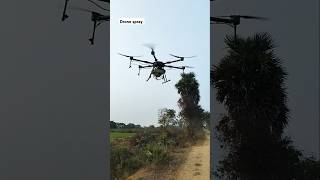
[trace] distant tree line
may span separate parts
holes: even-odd
[[[113,129],[131,129],[138,128],[142,128],[141,125],[137,125],[132,123],[124,124],[126,123],[120,123],[112,121],[110,121],[110,128]]]

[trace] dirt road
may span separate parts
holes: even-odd
[[[192,147],[191,148],[186,159],[185,163],[181,165],[177,172],[177,180],[209,180],[210,178],[210,142],[209,138],[206,138],[206,140],[200,144],[196,145]]]
[[[167,180],[210,180],[210,141],[209,134],[204,141],[186,149],[182,151],[185,151],[180,154],[187,157],[183,157],[184,161],[180,166],[176,169],[169,168],[169,170],[161,170],[146,168],[140,170],[134,174],[127,178],[127,180],[156,180],[160,179]]]

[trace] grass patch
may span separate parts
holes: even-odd
[[[162,167],[174,166],[178,162],[174,155],[175,151],[176,150],[186,146],[190,140],[182,129],[178,128],[154,128],[152,129],[144,129],[141,131],[135,133],[121,132],[111,132],[111,139],[114,139],[111,142],[111,173],[112,179],[124,179],[141,168],[144,167],[156,166],[159,170]]]
[[[110,135],[111,142],[112,141],[116,139],[122,139],[129,138],[133,137],[136,133],[121,132],[111,132]]]

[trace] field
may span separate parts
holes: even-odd
[[[110,139],[111,141],[117,139],[129,138],[135,135],[137,133],[123,132],[111,132],[110,135]]]

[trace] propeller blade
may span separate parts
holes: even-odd
[[[226,17],[230,18],[232,16],[216,16],[214,17],[221,18],[226,18]]]
[[[197,56],[186,56],[188,57],[179,56],[171,54],[170,55],[177,58],[193,58]]]
[[[100,1],[110,3],[110,0],[97,0]]]
[[[109,10],[103,7],[97,3],[91,0],[88,0],[89,2],[93,4],[97,7],[101,9],[109,12]]]
[[[151,49],[153,52],[155,50],[155,46],[157,45],[154,44],[144,44],[142,45]]]
[[[263,20],[267,20],[269,19],[265,17],[253,16],[247,16],[239,15],[239,17],[246,19],[256,19]]]
[[[212,22],[221,23],[232,23],[232,21],[229,16],[220,16],[216,17],[210,17],[210,21]],[[220,17],[225,17],[223,18],[218,18]],[[228,17],[228,19],[225,18]]]
[[[181,67],[188,68],[193,68],[195,67],[189,66],[183,66]]]
[[[216,16],[218,17],[227,18],[225,17],[232,18],[236,18],[251,19],[266,20],[267,20],[269,19],[265,17],[255,16],[241,15],[230,15],[228,16]]]
[[[119,53],[118,54],[125,57],[130,57],[128,58],[133,57],[131,58],[136,57],[143,57],[141,56],[131,56]]]

